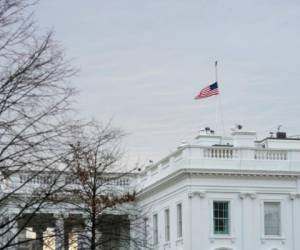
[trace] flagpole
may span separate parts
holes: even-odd
[[[218,61],[215,61],[215,71],[216,83],[217,81],[219,91],[219,95],[217,95],[218,100],[217,105],[220,107],[217,108],[216,109],[216,121],[217,119],[217,112],[218,108],[219,108],[220,113],[221,117],[222,128],[223,136],[225,136],[225,132],[224,123],[222,107],[221,96],[220,86],[218,80]]]
[[[215,61],[215,74],[216,82],[218,82],[218,72],[217,68],[218,64],[218,61]]]
[[[216,97],[216,101],[215,114],[216,129],[218,132],[218,94]],[[218,74],[217,67],[218,63],[219,62],[215,61],[215,81],[218,82]]]

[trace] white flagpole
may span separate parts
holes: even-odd
[[[218,80],[218,71],[217,69],[218,63],[219,62],[215,61],[215,69],[216,83],[217,81],[219,91],[219,95],[217,95],[218,101],[216,105],[219,106],[217,109],[216,107],[216,122],[217,120],[217,113],[219,107],[219,109],[221,117],[222,129],[223,134],[221,135],[225,136],[225,132],[224,123],[222,107],[221,96],[220,86]]]
[[[215,113],[215,117],[216,127],[216,131],[218,131],[218,96],[216,96],[216,105],[215,110],[216,108]],[[215,81],[218,82],[218,74],[217,67],[218,63],[219,62],[215,61]]]
[[[218,82],[218,73],[217,69],[218,63],[219,62],[215,61],[215,74],[216,82]]]

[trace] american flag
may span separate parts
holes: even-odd
[[[194,99],[201,99],[209,97],[214,95],[218,95],[219,94],[218,83],[216,82],[202,89],[200,92]]]

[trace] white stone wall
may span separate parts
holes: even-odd
[[[159,244],[153,249],[213,250],[218,249],[249,250],[271,250],[275,249],[282,250],[300,250],[300,203],[298,181],[293,177],[244,176],[220,175],[196,175],[190,174],[180,179],[167,182],[142,195],[140,203],[148,213],[149,223],[149,235],[152,233],[151,227],[152,217],[154,213],[158,213],[159,229]],[[281,202],[281,217],[282,233],[280,237],[264,237],[264,226],[263,201],[277,201]],[[217,236],[213,234],[213,200],[226,200],[230,201],[230,223],[231,233],[227,236]],[[176,204],[182,202],[183,214],[183,239],[177,239],[177,227]],[[170,219],[171,233],[170,242],[165,242],[164,235],[165,231],[164,218],[164,209],[170,208]]]

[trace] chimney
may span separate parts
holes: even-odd
[[[232,132],[233,139],[233,143],[234,147],[254,147],[254,142],[256,139],[256,132],[252,131],[248,131],[236,130]]]

